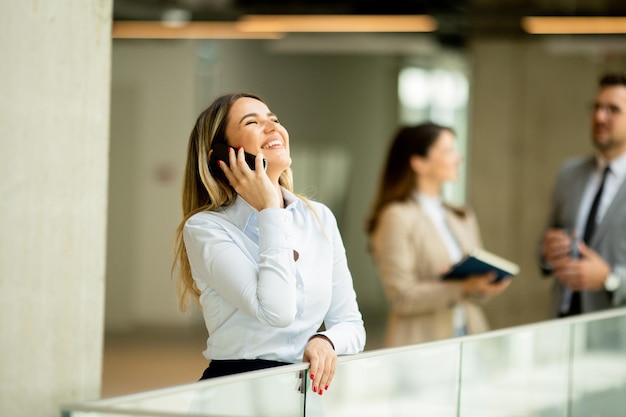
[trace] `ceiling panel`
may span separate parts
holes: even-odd
[[[173,10],[182,13],[184,20],[199,21],[234,21],[244,14],[431,14],[438,20],[437,36],[447,42],[461,44],[469,36],[493,35],[498,36],[525,36],[520,24],[521,17],[528,15],[571,16],[626,16],[626,0],[430,0],[316,0],[312,1],[300,0],[114,0],[114,21],[133,20],[161,20],[164,14]]]

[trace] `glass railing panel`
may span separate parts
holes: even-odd
[[[459,344],[453,342],[425,344],[371,352],[359,355],[353,360],[342,360],[338,364],[332,384],[322,396],[317,395],[308,390],[306,402],[306,417],[410,417],[420,416],[437,417],[457,417],[457,380],[459,360]]]
[[[462,344],[461,385],[459,417],[505,417],[524,416],[559,417],[566,416],[570,354],[570,325],[565,322],[553,322],[549,324],[519,328],[512,332],[493,333],[467,338]]]
[[[69,405],[64,416],[79,417],[103,417],[127,415],[150,417],[190,416],[203,417],[297,417],[304,416],[304,383],[305,365],[290,365],[282,367],[208,380],[191,384],[127,396],[95,401],[78,406]]]
[[[571,417],[586,417],[591,416],[616,417],[626,415],[626,316],[617,316],[597,320],[574,323],[573,353],[573,361],[571,385]]]
[[[118,417],[122,416],[167,417],[191,416],[202,417],[399,417],[559,417],[624,416],[626,408],[626,309],[621,309],[458,338],[398,348],[377,350],[340,358],[332,385],[321,396],[312,392],[306,374],[307,364],[299,364],[259,371],[121,397],[86,402],[65,407],[62,417]]]

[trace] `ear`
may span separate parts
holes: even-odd
[[[410,157],[410,164],[412,171],[418,174],[422,174],[425,173],[428,168],[428,161],[424,158],[418,155],[414,155]]]

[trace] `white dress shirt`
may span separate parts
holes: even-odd
[[[600,224],[608,208],[613,201],[626,175],[626,153],[611,161],[610,163],[598,156],[597,159],[597,167],[586,183],[577,217],[576,225],[576,229],[572,236],[575,240],[574,245],[583,238],[586,223],[595,195],[599,188],[605,168],[610,164],[610,169],[606,177],[596,216],[596,223]],[[560,308],[562,312],[568,311],[571,302],[572,292],[569,288],[565,288]],[[577,252],[576,246],[571,250]]]
[[[345,249],[333,214],[325,205],[311,201],[305,202],[283,188],[283,196],[286,202],[286,209],[273,208],[256,211],[242,197],[237,197],[233,205],[220,211],[205,211],[192,216],[185,224],[183,234],[193,278],[201,293],[200,300],[209,337],[204,355],[207,359],[265,359],[294,363],[301,362],[306,344],[312,334],[321,333],[331,340],[338,355],[359,353],[365,348],[365,332],[346,258]],[[318,332],[323,322],[325,330]]]
[[[582,199],[577,219],[577,237],[582,240],[582,234],[584,230],[586,221],[595,195],[599,187],[605,167],[610,164],[610,168],[606,178],[596,217],[596,223],[599,224],[618,191],[626,175],[626,153],[609,163],[598,156],[597,169],[589,179],[586,185]]]
[[[427,195],[417,192],[415,195],[423,210],[433,223],[435,227],[438,231],[448,251],[451,263],[454,264],[458,262],[462,259],[463,255],[462,251],[451,231],[446,221],[446,212],[441,198]]]
[[[428,195],[415,191],[414,196],[420,204],[425,213],[433,223],[443,241],[448,252],[451,264],[455,264],[461,260],[463,256],[462,250],[451,231],[446,221],[446,212],[441,198]],[[453,326],[454,336],[461,336],[467,334],[466,314],[462,305],[458,304],[454,307],[453,314]]]

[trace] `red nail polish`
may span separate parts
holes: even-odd
[[[314,385],[313,390],[313,392],[317,392],[317,389]]]
[[[312,372],[310,375],[310,379],[312,379],[312,381],[315,377],[315,376]]]
[[[218,166],[222,167],[220,166],[222,166],[222,161],[220,160],[217,161]]]
[[[327,384],[325,387],[325,390],[328,390],[329,386]]]
[[[238,148],[238,151],[242,149],[242,148],[240,145]]]
[[[320,397],[323,393],[323,391],[321,388],[319,391],[319,392]]]

